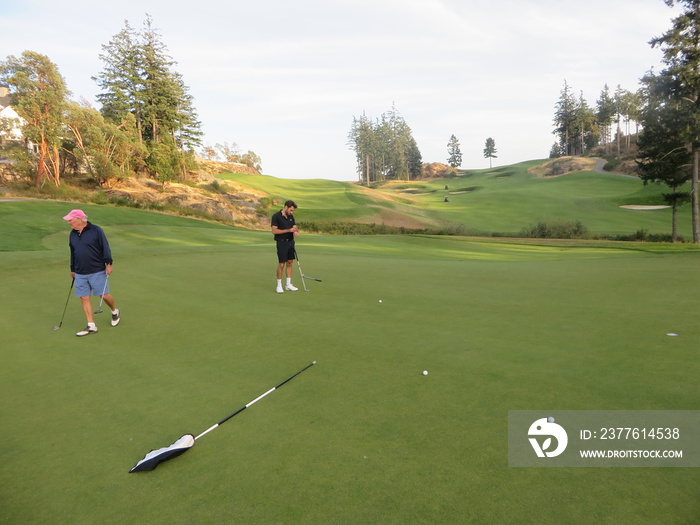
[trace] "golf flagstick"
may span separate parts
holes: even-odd
[[[200,438],[235,416],[303,372],[317,363],[314,361],[263,394],[259,396],[217,423],[213,425],[199,435],[195,437],[191,434],[186,434],[169,446],[159,449],[151,451],[129,471],[130,473],[142,471],[150,471],[156,468],[158,464],[167,460],[181,455],[194,445],[196,440]]]

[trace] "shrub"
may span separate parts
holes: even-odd
[[[520,237],[531,238],[571,239],[584,239],[589,237],[588,230],[580,221],[550,222],[539,221],[537,224],[523,228],[520,233]]]
[[[641,229],[630,235],[619,235],[614,237],[613,240],[626,241],[657,242],[673,242],[672,235],[669,233],[650,233],[645,229]],[[678,235],[678,242],[683,242],[683,238]]]

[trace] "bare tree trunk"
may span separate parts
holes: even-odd
[[[700,244],[700,219],[699,212],[698,189],[698,184],[700,165],[700,143],[693,143],[693,150],[692,181],[691,191],[692,195],[692,217],[693,239],[693,244]]]
[[[54,144],[50,158],[52,164],[53,176],[53,181],[56,186],[60,185],[61,170],[60,157],[58,146]]]
[[[673,243],[677,243],[678,239],[677,238],[677,203],[674,201],[672,208],[672,241]]]
[[[47,145],[43,135],[41,135],[39,145],[39,158],[37,167],[36,186],[40,188],[42,178],[45,174],[46,170],[46,165],[45,167]]]

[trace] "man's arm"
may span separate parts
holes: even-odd
[[[278,226],[273,224],[271,228],[272,233],[276,235],[281,234],[292,232],[296,234],[297,232],[298,234],[298,229],[296,225],[289,229],[281,230]]]

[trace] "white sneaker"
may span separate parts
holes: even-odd
[[[276,292],[279,294],[284,293],[284,291],[281,284],[279,284],[276,289]]]
[[[289,291],[296,291],[299,289],[293,285],[291,283],[286,285],[285,289]]]
[[[86,328],[76,333],[76,336],[80,337],[85,336],[92,334],[99,332],[98,331],[97,327],[94,327],[86,326]]]
[[[120,321],[120,311],[121,310],[117,309],[116,314],[112,314],[111,320],[110,323],[112,327],[114,327],[118,325]]]

